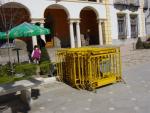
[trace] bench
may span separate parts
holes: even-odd
[[[37,86],[41,84],[42,82],[42,81],[34,79],[29,79],[31,80],[23,80],[17,81],[13,83],[4,84],[0,85],[0,96],[2,96],[13,93],[20,93],[20,98],[24,103],[29,104],[30,104],[31,98],[31,90],[32,88]]]

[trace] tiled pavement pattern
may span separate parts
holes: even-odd
[[[145,63],[149,61],[150,61],[150,49],[143,49],[135,50],[137,49],[133,48],[133,46],[131,43],[130,45],[122,46],[121,47],[122,64],[123,68],[129,68],[135,65],[137,65]]]
[[[28,113],[83,113],[149,113],[150,111],[149,104],[150,106],[150,99],[149,101],[150,93],[150,80],[149,73],[150,59],[149,61],[150,55],[150,50],[134,50],[131,45],[129,45],[125,47],[121,47],[122,56],[123,64],[123,77],[126,83],[120,83],[111,85],[97,89],[97,92],[95,93],[82,90],[77,90],[70,87],[62,83],[56,83],[54,88],[52,84],[48,84],[43,87],[45,88],[41,88],[43,92],[38,100],[33,101],[32,106],[32,110]]]
[[[123,70],[123,75],[126,82],[126,84],[120,83],[107,86],[97,89],[97,93],[90,92],[83,90],[77,90],[63,84],[56,84],[59,86],[54,86],[58,88],[47,89],[40,97],[38,100],[33,101],[32,105],[32,109],[29,113],[44,113],[42,112],[49,113],[148,113],[150,112],[149,103],[150,105],[150,100],[148,99],[150,96],[150,86],[149,88],[150,83],[149,70],[148,66],[150,66],[150,62],[148,65],[137,67],[139,68],[132,68],[128,71]],[[140,67],[144,68],[140,71],[138,71],[142,68]]]
[[[132,45],[129,45],[125,47],[121,47],[123,64],[123,79],[124,79],[126,83],[121,83],[110,85],[97,89],[97,93],[90,92],[83,90],[77,90],[70,87],[62,83],[57,83],[55,87],[55,88],[49,88],[49,86],[51,87],[51,84],[46,84],[48,85],[43,87],[41,91],[43,92],[38,100],[33,101],[32,105],[32,109],[29,113],[44,113],[42,112],[49,113],[150,113],[150,108],[149,106],[150,102],[149,97],[150,99],[150,79],[149,75],[150,59],[149,61],[150,55],[150,50],[133,50]]]
[[[149,75],[150,59],[149,61],[150,55],[150,50],[134,50],[131,44],[127,46],[122,46],[121,48],[123,64],[123,77],[126,83],[127,84],[121,83],[115,84],[104,87],[97,89],[97,93],[90,92],[82,90],[77,90],[70,87],[64,84],[60,83],[55,84],[55,88],[48,88],[52,86],[53,85],[49,84],[45,85],[41,90],[41,92],[43,92],[42,96],[37,100],[33,101],[33,105],[32,109],[30,113],[43,113],[41,112],[50,113],[149,113],[150,111],[150,107],[149,109],[150,100],[147,98],[150,98],[150,79]]]

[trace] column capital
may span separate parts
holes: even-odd
[[[69,18],[68,21],[69,19],[69,23],[80,23],[80,18]]]
[[[80,20],[76,20],[76,23],[80,23],[81,21]]]
[[[44,19],[45,21],[45,18],[31,18],[31,23],[35,24],[36,23],[40,23],[44,24],[45,23]]]
[[[104,19],[99,19],[98,17],[97,22],[98,23],[102,23],[106,20]]]
[[[71,20],[70,19],[68,23],[71,24],[73,24],[75,22]]]

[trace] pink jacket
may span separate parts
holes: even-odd
[[[34,58],[40,59],[41,57],[41,50],[38,48],[37,48],[33,50],[31,57]]]

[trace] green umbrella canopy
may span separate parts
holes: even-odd
[[[13,28],[9,31],[9,37],[10,39],[14,39],[20,37],[18,38],[28,37],[40,35],[50,34],[50,30],[39,26],[35,25],[25,22]]]
[[[0,40],[2,40],[6,39],[6,33],[4,32],[0,32]]]

